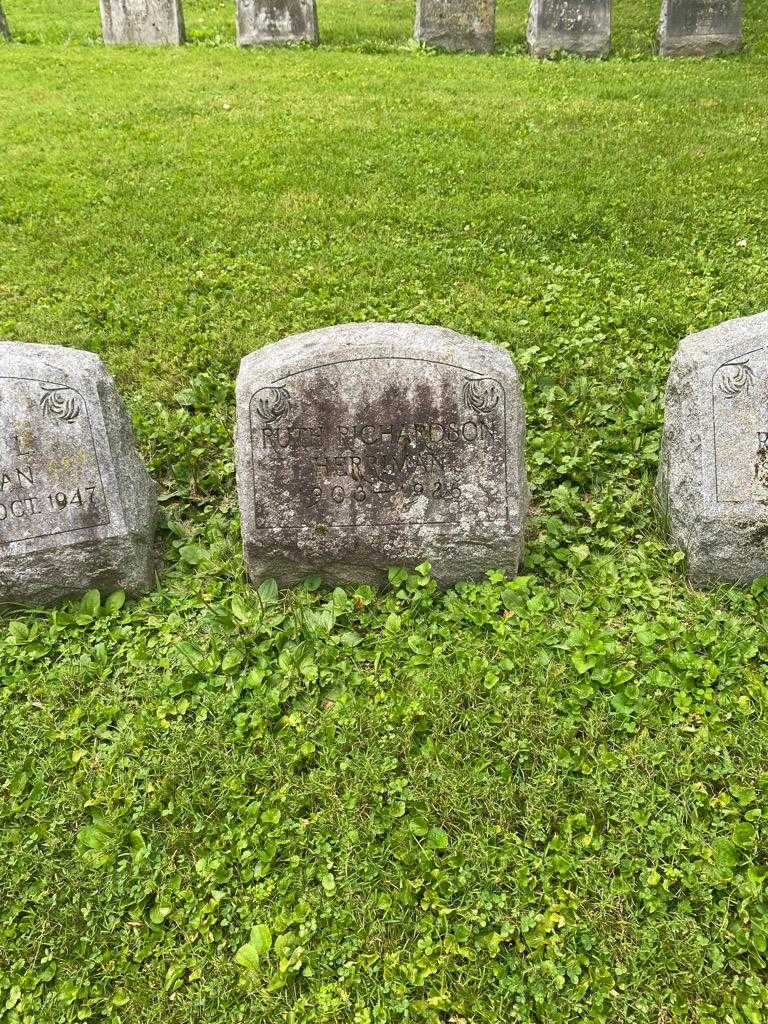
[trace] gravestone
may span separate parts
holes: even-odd
[[[466,51],[470,52],[489,53],[493,51],[495,42],[495,26],[496,0],[417,0],[414,36],[416,40],[428,46],[452,52]]]
[[[155,45],[168,44],[179,45],[185,43],[185,30],[181,0],[100,0],[103,36],[105,42],[111,44],[134,44]]]
[[[153,583],[153,544],[156,509],[156,490],[137,454],[130,419],[111,379],[99,358],[89,353],[63,347],[8,342],[0,345],[0,553],[0,603],[49,604],[94,588],[106,593],[120,588],[134,595],[147,591]]]
[[[543,58],[560,51],[576,54],[586,57],[601,57],[609,54],[611,39],[611,12],[612,0],[530,0],[527,40],[530,52],[537,57]]]
[[[6,41],[11,41],[11,34],[7,18],[2,6],[0,6],[0,37]]]
[[[712,56],[717,54],[738,52],[742,46],[742,0],[663,0],[659,28],[659,50],[663,56]]]
[[[274,577],[285,587],[317,574],[328,584],[384,583],[390,565],[413,567],[427,560],[440,584],[479,578],[494,567],[514,576],[521,561],[528,497],[524,460],[524,413],[515,365],[502,349],[442,328],[417,325],[368,323],[337,326],[291,337],[244,357],[237,381],[236,465],[246,567],[251,578]]]
[[[687,553],[688,573],[694,582],[705,585],[721,581],[744,582],[768,574],[768,312],[757,316],[733,320],[683,339],[673,360],[667,386],[664,434],[657,492],[673,545]]]
[[[237,44],[242,47],[270,44],[285,44],[305,42],[317,44],[319,40],[315,0],[237,0],[236,16],[237,20]]]

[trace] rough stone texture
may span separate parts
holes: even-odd
[[[103,34],[104,42],[112,44],[127,44],[131,43],[149,45],[171,44],[176,45],[185,43],[185,31],[181,0],[100,0]]]
[[[712,56],[717,54],[738,52],[742,46],[742,0],[663,0],[659,28],[659,49],[661,54],[667,56]]]
[[[11,39],[11,34],[7,18],[2,6],[0,6],[0,38],[10,42]]]
[[[481,577],[494,567],[514,576],[521,561],[528,497],[524,460],[524,414],[515,366],[504,350],[435,326],[373,323],[337,326],[287,338],[243,358],[237,384],[236,463],[246,567],[251,578],[275,577],[285,587],[317,574],[328,584],[385,582],[390,565],[413,567],[427,560],[442,585]]]
[[[493,51],[495,43],[495,26],[496,0],[417,0],[417,5],[414,35],[416,40],[428,46],[452,52],[466,51],[470,52],[489,53]]]
[[[137,454],[130,419],[113,382],[98,356],[65,347],[7,342],[0,344],[0,425],[2,448],[0,471],[0,603],[50,604],[95,588],[107,593],[121,588],[134,595],[147,591],[153,583],[153,544],[156,509],[156,490]]]
[[[315,0],[237,0],[237,44],[243,47],[270,44],[285,44],[305,42],[317,44],[319,40]]]
[[[688,572],[693,581],[704,586],[721,581],[745,582],[768,574],[768,312],[757,316],[730,321],[683,339],[673,360],[667,386],[664,434],[657,492],[673,544],[687,553]]]
[[[534,56],[543,58],[559,51],[572,53],[587,57],[604,57],[610,52],[611,32],[612,0],[531,0],[529,11],[527,38],[529,50]]]

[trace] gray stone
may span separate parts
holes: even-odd
[[[11,34],[10,29],[6,15],[2,6],[0,6],[0,37],[6,41],[11,41]]]
[[[156,512],[156,490],[136,452],[130,419],[112,380],[98,357],[83,351],[56,346],[6,342],[0,345],[0,440],[2,444],[0,482],[0,603],[50,604],[95,588],[107,593],[120,588],[133,595],[145,592],[153,584],[153,543]]]
[[[768,574],[768,312],[757,316],[733,320],[683,339],[673,360],[667,386],[664,433],[657,493],[673,545],[687,553],[688,574],[695,583],[706,585],[720,581],[745,582]]]
[[[480,578],[493,567],[514,576],[521,561],[528,497],[524,458],[524,413],[515,365],[504,350],[446,329],[412,324],[364,324],[336,326],[291,337],[244,357],[237,381],[236,465],[246,569],[253,580],[271,576],[287,587],[317,573],[327,584],[383,583],[390,565],[413,567],[427,560],[440,584]]]
[[[556,52],[566,52],[588,57],[604,57],[610,52],[611,33],[612,0],[530,0],[527,40],[530,52],[537,57],[544,58]]]
[[[315,0],[236,0],[237,42],[240,47],[275,44],[306,43],[317,44],[319,40]]]
[[[166,44],[179,45],[185,43],[185,30],[181,0],[100,0],[103,36],[105,42],[111,44],[130,44],[159,45]]]
[[[427,46],[452,52],[466,51],[470,52],[489,53],[493,51],[495,43],[496,0],[417,0],[416,17],[414,35],[416,40]]]
[[[711,56],[719,54],[738,52],[742,46],[742,0],[662,0],[662,5],[658,36],[660,53],[665,56]]]

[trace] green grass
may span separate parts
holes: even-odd
[[[688,331],[768,308],[768,21],[755,2],[747,10],[749,52],[739,59],[669,62],[649,57],[655,11],[617,3],[618,55],[607,62],[536,62],[519,54],[525,13],[517,0],[500,11],[502,53],[492,58],[434,56],[409,49],[410,5],[322,3],[325,48],[241,53],[232,46],[229,4],[187,2],[193,44],[182,50],[107,49],[97,44],[97,3],[6,2],[18,42],[0,49],[0,337],[72,344],[101,353],[134,412],[139,444],[162,488],[167,565],[154,594],[136,603],[89,599],[59,611],[8,612],[0,624],[0,1014],[1,1024],[315,1022],[759,1024],[768,1018],[768,782],[767,585],[694,593],[661,536],[651,503],[668,358]],[[417,320],[470,332],[508,349],[523,374],[529,429],[527,454],[534,499],[524,576],[436,592],[425,575],[396,573],[385,592],[252,591],[241,568],[231,446],[234,375],[241,355],[292,331],[356,319]]]

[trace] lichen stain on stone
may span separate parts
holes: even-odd
[[[768,489],[768,450],[761,448],[757,451],[754,467],[754,477],[757,482],[764,487]]]

